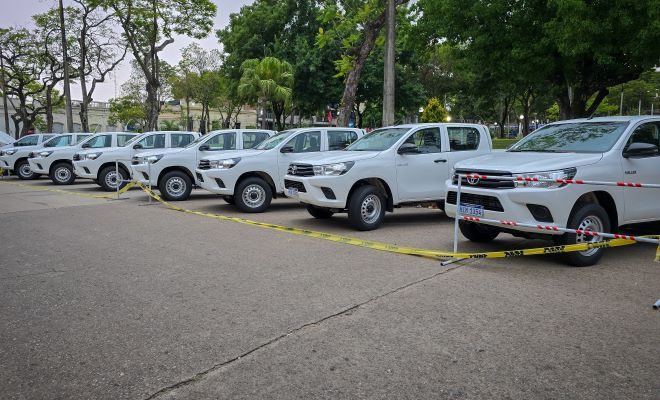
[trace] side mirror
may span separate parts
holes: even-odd
[[[208,151],[210,150],[210,146],[208,144],[204,144],[200,146],[199,147],[199,151]]]
[[[292,153],[294,152],[294,148],[291,146],[285,146],[280,149],[281,154],[282,153]]]
[[[402,155],[405,154],[416,154],[420,153],[420,151],[417,145],[410,143],[405,143],[401,145],[397,151],[397,153]]]
[[[623,155],[624,158],[638,157],[651,156],[658,155],[658,146],[653,144],[645,143],[637,142],[639,143],[633,143],[624,150]]]
[[[85,143],[80,147],[85,148],[91,148],[91,145],[89,143]]]
[[[140,144],[135,144],[133,147],[133,149],[141,149],[144,147]]]

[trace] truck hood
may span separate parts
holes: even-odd
[[[76,153],[83,155],[85,154],[96,153],[100,152],[104,154],[119,154],[126,153],[126,154],[130,153],[130,148],[128,147],[112,147],[108,148],[99,148],[89,149],[91,148],[84,149],[80,149],[82,150]]]
[[[531,152],[498,152],[462,161],[455,164],[455,169],[469,169],[477,171],[504,171],[514,173],[527,173],[549,171],[575,167],[579,167],[594,164],[601,160],[604,154],[600,153],[591,154],[581,153],[553,153]]]
[[[164,149],[160,149],[144,151],[136,153],[136,155],[142,157],[146,157],[156,155],[160,155],[176,153],[180,152],[184,150],[184,148],[162,148]]]
[[[24,146],[12,147],[14,146],[4,147],[2,149],[3,151],[12,150],[19,150],[17,151],[26,150],[40,149],[43,147],[42,144],[37,144],[39,145]]]
[[[267,150],[244,149],[246,150],[236,150],[218,151],[217,154],[206,156],[202,159],[211,160],[218,160],[232,158],[241,158],[257,156],[267,151]]]
[[[300,162],[315,165],[320,165],[329,164],[352,161],[357,161],[372,158],[378,155],[381,152],[373,151],[349,151],[340,150],[336,151],[332,151],[317,153],[306,155],[302,154],[296,155],[296,157],[292,158],[292,162]]]

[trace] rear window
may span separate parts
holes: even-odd
[[[480,136],[479,132],[476,128],[468,127],[449,127],[447,128],[450,147],[450,151],[464,151],[477,150],[480,142]]]
[[[194,141],[194,136],[190,134],[171,134],[171,147],[176,148],[180,148],[185,147],[189,144]]]
[[[86,145],[90,146],[87,148],[102,148],[111,147],[112,145],[112,136],[110,135],[101,135],[90,139],[86,144]]]
[[[342,150],[352,143],[358,139],[357,133],[353,131],[328,131],[328,138],[329,150]]]

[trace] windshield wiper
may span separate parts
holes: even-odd
[[[546,149],[514,149],[512,150],[507,150],[510,152],[530,152],[549,153],[569,153],[573,151],[560,150]]]

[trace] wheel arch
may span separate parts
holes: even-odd
[[[63,159],[58,159],[60,160],[53,161],[50,165],[49,170],[49,174],[53,172],[54,168],[59,164],[63,164],[61,163],[67,164],[73,168],[73,164],[71,160]]]
[[[195,178],[191,171],[184,167],[174,165],[176,166],[170,166],[163,169],[159,174],[157,180],[157,185],[159,186],[161,182],[161,179],[168,173],[174,171],[178,171],[182,172],[187,175],[193,184],[194,186],[195,182]]]
[[[115,162],[104,162],[99,168],[97,174],[97,180],[101,180],[100,175],[103,170],[108,167],[115,167]],[[123,170],[127,175],[129,177],[131,176],[130,167],[126,166],[123,162],[119,161],[118,164],[119,168]]]
[[[14,163],[14,171],[18,170],[17,169],[18,164],[23,161],[28,161],[28,157],[26,156],[18,158],[17,158],[15,162]]]
[[[245,179],[252,177],[257,177],[262,179],[267,182],[271,189],[272,195],[273,198],[277,198],[277,191],[275,183],[272,177],[267,172],[261,171],[249,171],[251,172],[246,172],[240,175],[236,181],[235,188],[238,187],[241,182]]]
[[[619,212],[614,199],[610,193],[606,191],[593,191],[584,194],[577,199],[571,210],[569,220],[576,213],[580,204],[597,204],[605,209],[608,215],[612,232],[613,233],[618,232],[619,220]]]
[[[373,177],[371,178],[364,178],[359,180],[354,183],[349,192],[346,201],[347,206],[348,202],[355,190],[359,187],[366,185],[372,185],[378,188],[385,193],[386,197],[386,209],[388,212],[392,212],[394,207],[392,191],[386,181],[380,178]]]

